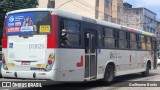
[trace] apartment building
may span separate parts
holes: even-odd
[[[120,24],[122,24],[123,20],[123,0],[112,0],[112,10],[111,8],[112,12],[112,22]]]
[[[122,17],[123,11],[123,0],[39,0],[39,4],[38,8],[45,8],[49,7],[56,8],[62,10],[63,10],[74,13],[88,17],[93,18],[94,18],[111,22],[121,24],[123,19]]]
[[[157,27],[156,23],[157,25],[156,20],[156,15],[155,13],[151,11],[146,8],[142,7],[138,8],[132,8],[132,5],[127,3],[124,3],[123,6],[124,6],[123,9],[124,7],[123,12],[123,19],[124,17],[123,22],[124,20],[123,25],[127,25],[126,26],[142,30],[155,34],[156,34]]]
[[[157,40],[158,48],[160,51],[160,20],[157,20],[157,28],[156,32]]]
[[[55,8],[55,0],[38,0],[38,4],[37,8]]]

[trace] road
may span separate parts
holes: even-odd
[[[61,89],[70,89],[81,90],[79,89],[88,90],[160,90],[160,87],[145,87],[147,86],[143,87],[129,87],[129,84],[134,85],[136,85],[133,83],[137,82],[135,83],[140,83],[140,82],[137,81],[142,81],[141,83],[143,84],[149,83],[153,85],[153,82],[155,86],[156,84],[160,85],[160,66],[159,68],[158,66],[157,70],[153,70],[150,72],[150,76],[146,77],[142,77],[141,73],[127,75],[121,76],[116,77],[115,81],[117,82],[114,82],[110,85],[108,85],[104,84],[101,80],[97,81],[81,83],[60,83],[58,84],[54,82],[47,84],[49,85],[42,86],[45,87],[49,87]],[[15,81],[20,80],[18,81],[22,81],[24,80],[16,79],[6,79],[2,78],[1,80],[0,78],[0,81]],[[35,88],[30,88],[31,90]],[[18,88],[13,88],[16,89],[20,89]],[[155,82],[158,81],[159,81],[159,82]]]

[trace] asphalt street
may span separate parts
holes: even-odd
[[[147,77],[142,77],[141,73],[132,74],[128,75],[119,76],[115,78],[115,82],[114,82],[110,85],[105,84],[102,80],[95,81],[89,82],[74,82],[70,83],[53,82],[44,80],[40,80],[45,83],[46,84],[41,87],[46,87],[60,89],[68,89],[73,90],[71,89],[78,90],[82,90],[80,89],[87,90],[160,90],[160,67],[158,67],[157,70],[154,70],[150,71],[150,75]],[[36,81],[34,80],[18,79],[11,79],[1,78],[0,81]],[[35,88],[4,88],[7,89],[25,89],[23,90],[28,89],[35,90]],[[141,87],[136,86],[138,84],[139,85],[139,83],[144,84],[148,83],[152,86],[140,86]],[[38,81],[39,81],[39,80],[35,80]],[[134,84],[135,86],[133,86]]]

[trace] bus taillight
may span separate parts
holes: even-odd
[[[2,59],[2,63],[5,64],[5,59]]]
[[[50,54],[49,57],[48,64],[51,65],[52,65],[53,59],[56,57],[52,54]]]
[[[2,63],[5,64],[5,57],[3,53],[2,56]]]
[[[52,70],[51,69],[54,63],[55,59],[55,55],[51,54],[50,54],[48,58],[47,65],[46,69],[48,70]]]
[[[51,65],[52,64],[52,60],[48,60],[48,64]]]
[[[2,62],[3,68],[4,70],[8,70],[5,59],[5,55],[3,53],[2,55]]]

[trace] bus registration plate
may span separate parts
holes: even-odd
[[[28,61],[22,61],[21,65],[30,65],[30,62]]]

